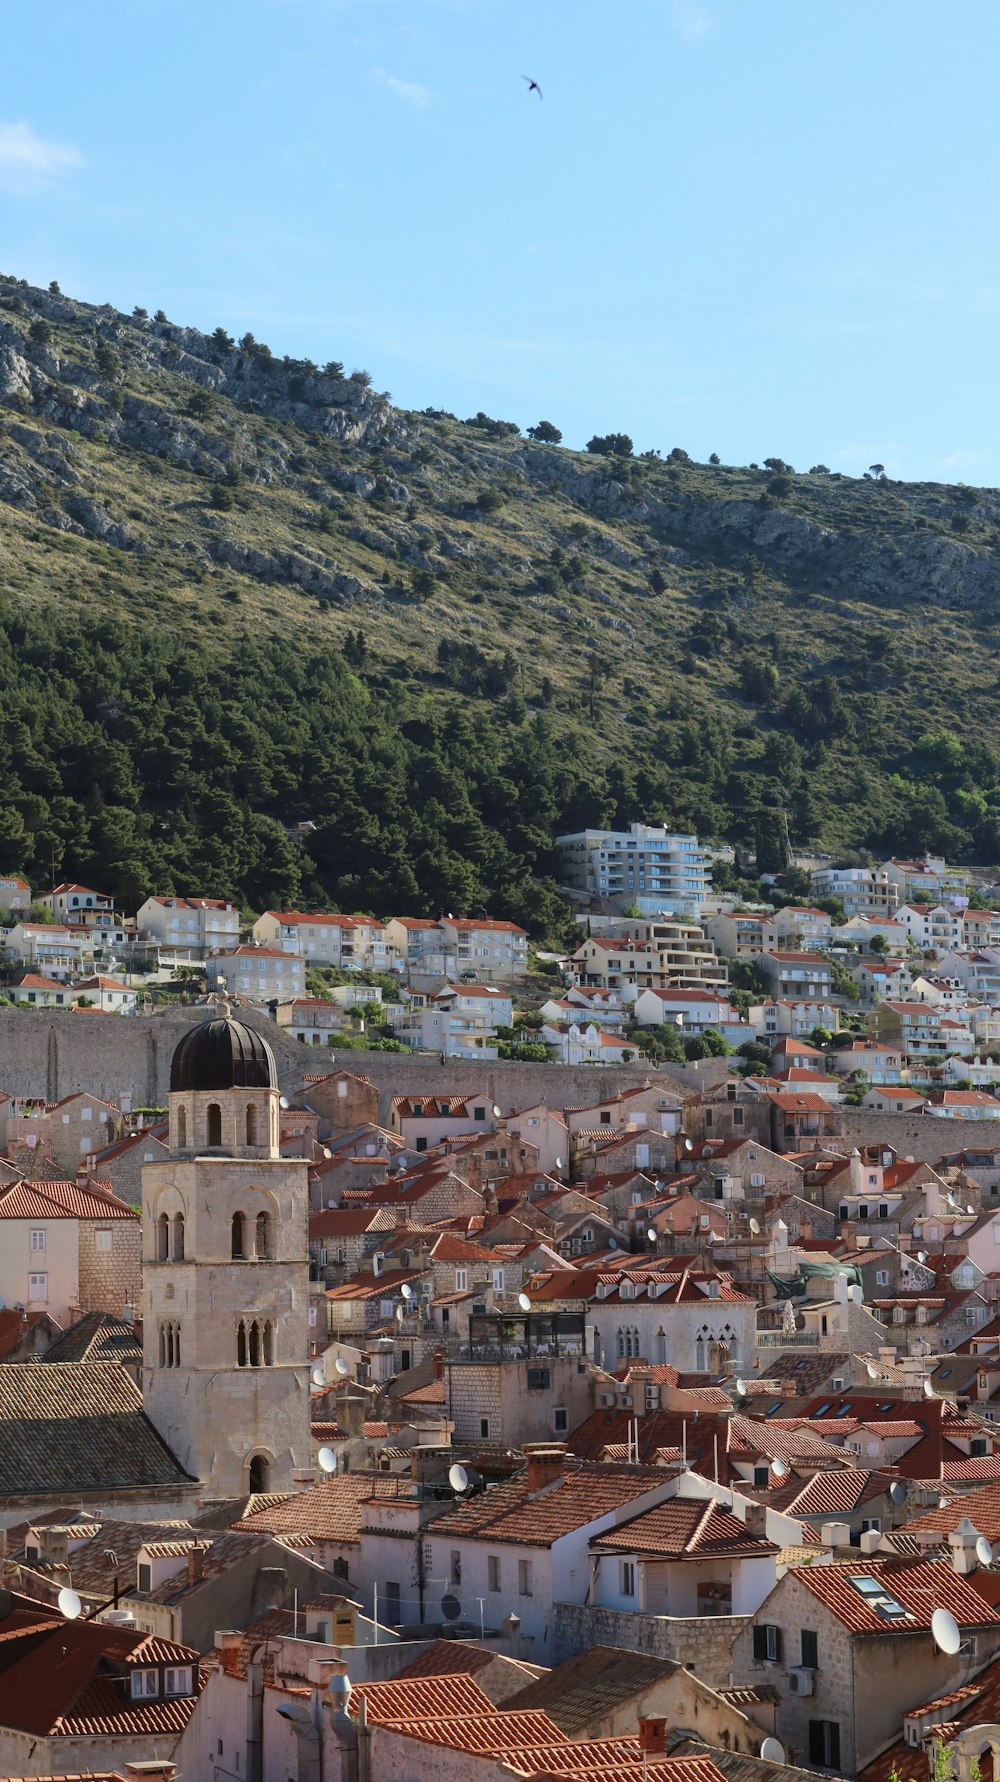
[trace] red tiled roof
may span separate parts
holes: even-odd
[[[85,1188],[67,1180],[25,1181],[21,1180],[0,1188],[0,1218],[46,1220],[59,1218],[90,1219],[128,1219],[137,1221],[139,1216],[135,1208],[117,1198],[109,1182],[94,1182]]]
[[[399,1495],[397,1481],[385,1473],[350,1472],[322,1481],[307,1491],[295,1494],[270,1507],[256,1511],[232,1525],[233,1529],[258,1531],[279,1536],[304,1533],[319,1542],[359,1545],[363,1501],[372,1497]]]
[[[568,1471],[555,1483],[530,1493],[526,1474],[521,1474],[451,1509],[434,1520],[434,1534],[545,1547],[550,1547],[555,1540],[665,1484],[663,1472],[654,1468],[570,1463]]]
[[[852,1633],[885,1635],[889,1626],[895,1634],[929,1629],[935,1608],[946,1608],[961,1626],[991,1625],[1000,1634],[1000,1620],[968,1579],[956,1573],[947,1561],[923,1561],[889,1564],[873,1557],[861,1562],[794,1568],[791,1575],[822,1604],[845,1627]],[[874,1577],[905,1611],[907,1617],[888,1622],[855,1586],[852,1579]]]
[[[766,1556],[779,1550],[773,1542],[748,1533],[745,1523],[711,1501],[673,1499],[631,1519],[591,1541],[592,1550],[599,1552],[654,1553],[682,1558]]]

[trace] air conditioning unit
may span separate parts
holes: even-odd
[[[789,1694],[804,1696],[812,1696],[814,1688],[814,1673],[812,1669],[801,1667],[790,1667],[788,1671],[788,1688]]]
[[[616,1401],[616,1396],[614,1392],[604,1392],[600,1394],[600,1402],[602,1406],[609,1407],[614,1406]]]

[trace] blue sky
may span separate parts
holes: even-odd
[[[366,367],[398,403],[558,424],[572,445],[596,431],[627,430],[637,445],[742,463],[777,454],[803,469],[818,461],[856,475],[877,459],[895,476],[1000,484],[996,335],[1000,308],[1000,152],[995,129],[1000,13],[990,0],[476,0],[6,0],[0,97],[0,267],[91,300],[165,309],[171,319],[255,334],[277,351]],[[545,100],[529,95],[522,73],[540,81]]]

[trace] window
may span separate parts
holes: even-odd
[[[233,1214],[231,1224],[231,1259],[245,1259],[246,1253],[246,1223],[245,1216],[240,1210]]]
[[[879,1286],[888,1286],[889,1282],[889,1272],[886,1270],[876,1270],[876,1284]]]
[[[46,1234],[44,1228],[31,1229],[30,1238],[30,1248],[33,1253],[44,1252],[46,1247]]]
[[[258,1143],[257,1134],[257,1112],[256,1105],[252,1103],[246,1104],[245,1117],[246,1142],[248,1146],[254,1146]]]
[[[156,1231],[156,1260],[162,1262],[168,1261],[169,1252],[169,1220],[166,1212],[158,1216]]]
[[[257,1215],[255,1233],[255,1255],[258,1260],[270,1259],[271,1254],[271,1222],[269,1216],[266,1212],[262,1212]]]
[[[881,1520],[878,1516],[877,1517],[863,1518],[861,1526],[863,1532],[870,1530],[881,1532]],[[807,1662],[803,1659],[803,1663]]]
[[[265,1456],[255,1455],[250,1458],[249,1464],[248,1483],[250,1494],[257,1494],[267,1492],[269,1481],[269,1464]]]
[[[478,1122],[485,1121],[486,1115],[486,1110],[484,1106],[477,1105],[473,1111],[473,1119]]]
[[[525,1597],[531,1597],[533,1593],[533,1568],[531,1560],[521,1559],[518,1562],[518,1595]]]
[[[48,1295],[47,1286],[47,1273],[30,1273],[28,1279],[28,1294],[29,1300],[47,1302]]]
[[[449,1575],[449,1582],[453,1585],[461,1584],[462,1576],[461,1555],[459,1550],[451,1550],[450,1554]]]
[[[184,1215],[178,1211],[174,1216],[172,1224],[172,1255],[174,1261],[183,1261],[185,1257],[185,1228]],[[110,1249],[110,1235],[109,1231],[107,1248]]]
[[[763,1624],[754,1628],[753,1639],[753,1659],[758,1662],[780,1662],[782,1653],[782,1629],[774,1624]]]
[[[734,1127],[743,1126],[744,1122],[744,1109],[736,1105],[732,1111],[732,1123]]]
[[[621,1567],[620,1589],[622,1597],[635,1598],[635,1563],[630,1560],[622,1560]]]
[[[527,1390],[547,1390],[551,1382],[550,1369],[543,1367],[530,1367],[527,1371]]]
[[[553,1424],[554,1432],[558,1434],[567,1432],[568,1428],[568,1415],[566,1407],[556,1407],[553,1413]]]
[[[818,1669],[818,1637],[815,1631],[801,1630],[801,1663],[804,1668]]]
[[[156,1697],[159,1693],[159,1681],[157,1669],[141,1670],[133,1672],[131,1682],[131,1694],[133,1699],[148,1697]]]
[[[986,1439],[981,1437],[973,1437],[970,1443],[970,1457],[985,1457],[988,1452]]]
[[[487,1560],[488,1576],[488,1589],[492,1592],[501,1592],[501,1561],[499,1556],[489,1555]]]
[[[492,1284],[495,1292],[503,1293],[505,1286],[505,1274],[503,1266],[495,1266],[492,1270]]]
[[[106,1254],[111,1252],[112,1246],[112,1232],[109,1230],[98,1230],[95,1235],[96,1251],[100,1254]]]
[[[140,1562],[138,1565],[137,1578],[137,1588],[139,1592],[148,1592],[152,1589],[151,1578],[151,1566],[147,1563]]]
[[[221,1147],[222,1141],[222,1122],[221,1107],[217,1104],[209,1104],[207,1111],[207,1143],[209,1147]]]
[[[755,1487],[767,1487],[769,1483],[770,1470],[768,1465],[755,1465],[753,1477],[753,1482]]]
[[[461,1292],[467,1290],[468,1284],[468,1270],[463,1267],[455,1269],[455,1292]]]
[[[179,1107],[177,1118],[177,1129],[178,1147],[185,1150],[187,1143],[187,1119],[185,1107]]]
[[[809,1720],[809,1760],[812,1765],[839,1770],[841,1762],[840,1749],[840,1732],[839,1723],[821,1720]]]
[[[490,1433],[490,1425],[489,1418],[480,1418],[480,1435],[481,1439],[489,1439]]]
[[[422,1152],[426,1151],[428,1142],[426,1135],[418,1135],[415,1140],[415,1151]]]

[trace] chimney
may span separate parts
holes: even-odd
[[[565,1469],[566,1451],[564,1444],[531,1444],[521,1447],[527,1461],[527,1484],[530,1493],[535,1493],[562,1477]]]
[[[366,1407],[366,1399],[358,1393],[348,1391],[339,1395],[336,1401],[337,1420],[342,1426],[350,1438],[358,1440],[363,1439]]]
[[[977,1531],[967,1516],[963,1517],[948,1537],[948,1543],[951,1550],[951,1561],[954,1571],[961,1575],[968,1575],[976,1570],[978,1562],[976,1553]]]
[[[767,1539],[767,1509],[766,1504],[748,1501],[744,1521],[744,1525],[747,1535],[760,1539]]]
[[[189,1586],[193,1586],[202,1580],[205,1574],[205,1560],[209,1547],[207,1543],[194,1542],[187,1550],[187,1573]]]
[[[315,1472],[311,1469],[294,1470],[292,1476],[293,1492],[300,1494],[310,1490],[315,1486],[316,1480]]]
[[[666,1717],[638,1715],[638,1737],[640,1749],[644,1756],[655,1755],[665,1755],[668,1723]]]
[[[433,1371],[433,1381],[441,1381],[444,1377],[444,1369],[445,1357],[443,1351],[436,1351],[432,1357]]]
[[[221,1630],[215,1634],[215,1644],[220,1656],[222,1670],[228,1675],[239,1675],[238,1662],[242,1644],[242,1635],[239,1631]]]
[[[176,1765],[166,1760],[156,1760],[126,1761],[124,1768],[126,1782],[173,1782],[176,1772]]]

